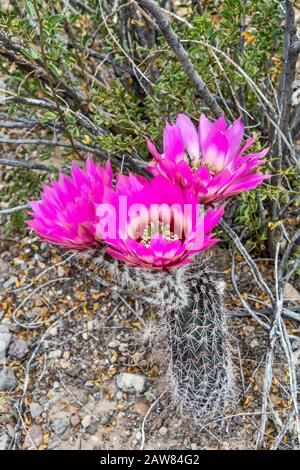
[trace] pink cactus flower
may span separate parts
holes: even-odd
[[[198,132],[189,117],[183,114],[179,114],[175,125],[166,124],[163,137],[163,155],[159,153],[152,142],[148,140],[148,148],[154,159],[147,167],[154,175],[159,173],[168,178],[173,182],[179,183],[184,186],[193,186],[201,202],[207,204],[211,204],[223,199],[257,187],[257,186],[270,176],[258,173],[259,166],[266,162],[263,158],[269,149],[265,149],[260,152],[243,155],[255,140],[256,136],[251,137],[241,147],[244,131],[244,126],[240,118],[228,126],[223,116],[212,123],[203,113],[200,117]]]
[[[204,214],[193,189],[185,188],[171,182],[161,175],[157,175],[150,181],[135,175],[126,176],[120,175],[117,180],[115,190],[106,190],[105,202],[111,205],[110,213],[115,213],[118,230],[115,236],[106,236],[105,241],[108,245],[107,252],[112,256],[127,263],[133,267],[140,267],[146,269],[167,271],[190,263],[193,255],[216,244],[219,240],[213,237],[211,230],[219,223],[224,211],[224,205],[217,210],[210,210]],[[123,200],[126,200],[127,208],[125,219]]]
[[[53,244],[71,249],[82,250],[99,243],[96,237],[96,225],[98,221],[96,210],[97,204],[102,203],[104,191],[107,186],[111,186],[113,176],[109,160],[107,161],[105,169],[93,162],[92,158],[88,157],[85,170],[81,170],[76,164],[73,164],[71,170],[71,177],[61,173],[59,177],[58,181],[52,180],[49,186],[45,185],[42,192],[40,201],[31,201],[30,204],[32,211],[30,214],[33,218],[26,223],[43,239]]]

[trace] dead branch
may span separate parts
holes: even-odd
[[[278,262],[280,245],[277,242],[275,258],[275,282],[276,302],[272,324],[269,333],[268,347],[266,352],[265,371],[263,388],[262,417],[260,430],[257,442],[257,447],[260,448],[263,442],[267,423],[270,390],[272,385],[274,356],[275,352],[275,346],[279,343],[284,351],[289,369],[290,387],[289,391],[292,404],[292,410],[286,421],[289,421],[291,416],[295,418],[296,422],[296,431],[298,438],[298,442],[300,442],[299,414],[297,396],[297,381],[295,368],[290,341],[287,334],[286,327],[282,319],[283,305],[283,284]],[[281,431],[278,435],[284,437]],[[286,423],[281,426],[285,429]],[[279,445],[280,440],[276,443]]]
[[[216,117],[218,117],[224,113],[194,67],[186,51],[171,26],[166,16],[160,6],[154,0],[137,0],[136,2],[151,13],[155,19],[161,31],[169,45],[173,50],[183,69],[193,83],[197,94],[206,104]]]
[[[10,160],[6,159],[0,159],[0,165],[9,166],[19,168],[26,168],[30,170],[37,170],[44,171],[50,173],[54,170],[53,169],[47,165],[40,163],[35,163],[27,161]]]
[[[295,19],[295,10],[291,1],[287,0],[285,3],[286,14],[284,38],[284,50],[283,65],[279,88],[278,95],[278,100],[280,108],[280,127],[283,133],[287,135],[289,129],[291,113],[292,109],[291,105],[293,88],[293,83],[295,78],[297,58],[300,51],[300,43],[297,38],[297,31]]]
[[[224,220],[220,222],[220,224],[224,230],[229,236],[234,243],[237,248],[244,257],[251,270],[252,273],[257,283],[268,296],[271,302],[274,303],[274,298],[273,294],[271,290],[264,280],[256,264],[242,243],[238,236]]]
[[[276,143],[272,150],[272,155],[275,157],[273,162],[274,174],[271,179],[272,186],[280,187],[282,179],[283,160],[290,145],[285,142],[290,139],[290,119],[291,121],[293,82],[295,77],[298,52],[297,30],[295,20],[295,11],[292,2],[285,0],[285,28],[283,41],[284,45],[283,63],[278,92],[279,118],[279,125],[280,133],[277,133]],[[273,253],[277,240],[281,240],[282,234],[280,227],[268,232],[269,250]],[[272,220],[276,220],[280,211],[279,201],[275,200],[271,202],[270,209]],[[299,168],[299,163],[296,167]]]
[[[0,144],[21,145],[43,145],[53,147],[72,148],[71,143],[64,141],[51,140],[43,139],[18,139],[0,138]],[[75,146],[78,150],[82,150],[88,153],[90,153],[100,157],[104,159],[107,158],[107,153],[100,149],[96,149],[80,143],[76,142]]]
[[[34,107],[47,109],[52,111],[56,111],[56,104],[46,99],[38,99],[29,97],[19,96],[10,96],[6,97],[0,98],[0,104],[4,105],[12,103],[25,105],[28,106],[34,106]],[[107,130],[100,126],[96,125],[86,116],[78,111],[74,112],[70,107],[64,106],[61,104],[60,106],[65,114],[69,113],[76,118],[77,123],[82,126],[90,130],[94,135],[103,134],[107,134]],[[36,122],[40,124],[45,125],[45,123],[40,123],[40,121]]]
[[[24,210],[29,208],[29,205],[27,204],[23,204],[25,205],[14,206],[16,207],[1,210],[0,212],[0,216],[4,215],[8,215],[19,211]]]

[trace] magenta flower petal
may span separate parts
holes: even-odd
[[[161,160],[161,156],[159,152],[157,150],[153,142],[149,139],[147,139],[147,144],[149,152],[150,152],[157,161],[159,161]]]
[[[203,113],[200,117],[199,126],[198,130],[200,142],[200,146],[203,153],[204,154],[212,144],[215,138],[217,138],[220,134],[224,134],[226,130],[227,126],[224,116],[222,116],[213,123],[206,118]]]
[[[212,178],[211,174],[209,170],[206,166],[202,165],[200,168],[195,171],[195,175],[206,184],[209,183],[209,182]]]
[[[209,210],[206,215],[204,219],[204,233],[207,234],[219,223],[224,213],[225,208],[225,203],[216,210]]]
[[[248,176],[240,181],[231,185],[230,186],[226,192],[227,196],[228,197],[233,195],[238,194],[242,191],[248,191],[254,189],[258,186],[264,181],[270,178],[270,175],[266,175],[256,174],[249,177]]]
[[[201,114],[200,117],[198,131],[200,146],[202,149],[210,134],[213,127],[213,123],[203,114]]]
[[[164,132],[163,138],[164,156],[176,162],[178,162],[183,159],[185,155],[183,138],[179,127],[175,125],[173,126],[167,123]]]
[[[244,130],[244,126],[242,121],[241,118],[239,118],[231,124],[228,128],[226,132],[226,136],[228,143],[228,149],[226,157],[225,164],[227,164],[234,156],[237,152],[239,148],[243,138]]]
[[[207,163],[210,167],[215,169],[216,172],[221,171],[224,167],[226,160],[226,156],[228,149],[228,141],[225,135],[220,132],[214,135],[210,138],[207,141],[202,149],[204,163]]]
[[[58,181],[52,180],[49,185],[44,185],[40,201],[32,201],[29,203],[32,210],[30,214],[34,219],[27,221],[28,226],[32,229],[36,231],[41,238],[53,244],[72,249],[82,250],[99,243],[96,233],[96,225],[98,224],[97,209],[97,205],[102,202],[105,190],[105,188],[111,186],[113,174],[111,168],[109,160],[105,169],[98,165],[89,157],[87,160],[85,170],[82,170],[74,163],[71,168],[71,177],[60,173]]]
[[[179,114],[176,121],[176,125],[179,127],[183,139],[184,145],[192,161],[199,161],[200,153],[199,140],[197,131],[194,125],[188,116],[183,114]]]
[[[239,159],[239,158],[247,149],[248,148],[253,144],[257,137],[258,136],[254,135],[253,136],[249,138],[241,148],[240,148],[235,156],[235,159]]]

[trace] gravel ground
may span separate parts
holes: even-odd
[[[246,317],[230,319],[233,352],[240,395],[233,413],[222,421],[214,421],[204,429],[197,429],[192,420],[180,415],[176,406],[171,402],[165,380],[166,364],[164,360],[163,344],[153,347],[149,333],[155,326],[155,312],[132,297],[125,297],[93,281],[71,264],[70,254],[53,248],[32,237],[24,237],[17,241],[2,239],[0,258],[0,282],[3,286],[0,319],[0,353],[2,348],[0,371],[0,449],[138,449],[142,446],[147,449],[254,449],[260,421],[262,374],[262,363],[266,346],[266,333],[253,320]],[[270,398],[278,409],[278,418],[285,416],[290,405],[284,401],[283,388],[287,380],[286,370],[279,357],[275,367],[275,377]],[[231,290],[228,251],[217,247],[216,257],[227,281],[226,300],[230,309],[238,311],[240,306]],[[265,448],[271,447],[277,427],[270,423],[265,437]],[[241,265],[244,278],[245,296],[249,296],[250,288],[248,270]],[[294,437],[288,431],[284,438],[284,446],[289,448]]]

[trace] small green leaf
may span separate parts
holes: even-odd
[[[38,51],[37,51],[33,49],[24,49],[22,52],[25,58],[26,57],[28,59],[36,59],[40,56],[39,55]]]
[[[50,27],[54,27],[56,26],[63,21],[64,21],[64,16],[62,15],[56,14],[58,15],[52,15],[48,20],[48,24]]]
[[[57,116],[56,113],[49,111],[48,111],[44,113],[41,119],[42,122],[46,122],[56,120]]]
[[[52,64],[54,63],[49,63],[48,66],[50,70],[53,74],[53,75],[58,76],[60,75],[60,72],[56,65]]]
[[[25,0],[25,10],[30,16],[34,18],[36,15],[34,5],[30,0]]]

